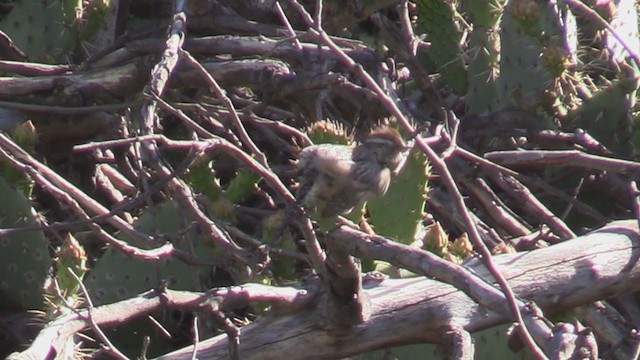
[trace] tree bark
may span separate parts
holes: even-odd
[[[323,322],[313,310],[279,316],[275,313],[241,329],[239,356],[243,359],[273,359],[277,358],[298,359],[335,359],[387,347],[416,343],[435,343],[442,339],[442,333],[453,326],[472,332],[488,328],[509,321],[499,315],[479,305],[451,285],[424,278],[386,279],[376,286],[365,290],[371,301],[371,316],[366,322],[346,330],[340,337],[323,329]],[[639,242],[637,221],[617,221],[589,234],[547,248],[526,252],[496,256],[494,260],[520,299],[534,302],[548,315],[589,303],[640,289]],[[198,358],[219,359],[228,358],[227,340],[225,334],[198,343]],[[193,346],[163,356],[158,359],[191,359]],[[487,280],[488,273],[479,260],[475,259],[464,265]]]

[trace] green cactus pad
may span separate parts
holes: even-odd
[[[329,120],[322,120],[312,123],[305,131],[314,144],[336,144],[347,145],[353,142],[342,124]]]
[[[255,188],[261,177],[254,172],[246,168],[240,168],[225,190],[225,194],[230,201],[235,204],[239,204],[255,193]]]
[[[480,114],[500,108],[497,87],[497,81],[499,73],[499,66],[500,38],[498,26],[501,18],[505,0],[494,0],[490,1],[478,0],[467,0],[463,3],[473,22],[474,26],[469,38],[468,64],[469,78],[469,88],[466,96],[470,114]]]
[[[22,232],[7,236],[0,237],[0,263],[2,267],[0,271],[0,293],[7,297],[0,301],[0,310],[8,310],[4,306],[17,307],[24,309],[43,309],[43,285],[48,276],[52,263],[48,247],[48,242],[41,230],[36,231]],[[39,225],[36,213],[27,197],[23,193],[7,183],[4,179],[0,177],[0,228],[12,228]]]
[[[214,201],[221,197],[223,193],[219,180],[215,175],[215,173],[212,167],[212,161],[206,157],[202,157],[195,161],[195,163],[190,167],[185,179],[196,193],[204,194],[210,201]]]
[[[501,99],[507,104],[515,105],[525,109],[533,109],[540,105],[546,91],[552,89],[554,82],[564,71],[566,64],[565,60],[569,55],[567,43],[567,34],[571,32],[560,27],[560,14],[557,8],[543,1],[537,0],[518,0],[509,2],[503,15],[501,23],[500,43],[500,77],[498,83]]]
[[[455,8],[448,2],[436,0],[421,0],[416,2],[418,14],[418,31],[427,34],[427,40],[432,44],[427,52],[427,56],[436,68],[435,70],[441,74],[451,88],[458,94],[465,94],[468,88],[467,81],[467,71],[465,67],[463,55],[460,46],[461,32],[454,21],[456,14]]]
[[[469,77],[469,90],[467,94],[467,101],[469,108],[469,113],[474,114],[481,114],[487,111],[492,111],[501,107],[499,101],[497,85],[497,81],[499,72],[498,55],[499,43],[499,36],[497,32],[489,29],[479,27],[474,29],[470,36]]]
[[[290,229],[286,229],[282,232],[281,229],[287,215],[285,211],[280,211],[268,217],[263,221],[262,234],[263,243],[276,248],[294,251],[296,250],[296,242]],[[295,279],[295,273],[296,261],[292,259],[284,257],[276,257],[272,259],[271,270],[274,279],[277,281],[285,280],[290,281]]]
[[[62,244],[56,254],[56,274],[57,284],[62,294],[66,296],[79,296],[80,292],[80,285],[77,279],[82,279],[87,271],[86,263],[87,257],[84,249],[72,234],[67,234]],[[54,297],[54,302],[59,300]]]
[[[119,250],[109,247],[93,269],[85,278],[85,284],[93,301],[97,304],[105,304],[132,297],[145,291],[158,287],[165,280],[170,288],[181,290],[204,290],[199,280],[207,273],[207,267],[199,266],[190,266],[174,258],[164,258],[156,261],[138,259],[125,254]],[[168,201],[142,215],[135,224],[137,229],[152,234],[165,234],[169,236],[177,236],[192,222],[178,204],[172,201]],[[174,246],[182,250],[195,255],[201,259],[211,259],[213,250],[204,245],[205,235],[201,234],[195,228],[185,233],[180,239],[174,241]],[[135,240],[130,243],[136,244]]]
[[[567,119],[572,120],[574,124],[586,130],[611,150],[623,156],[630,156],[633,150],[632,111],[633,99],[639,85],[638,77],[619,80],[595,94],[576,110],[567,115]]]
[[[0,29],[10,36],[16,45],[33,61],[54,63],[63,60],[64,56],[75,49],[77,42],[77,34],[73,24],[76,19],[68,17],[65,9],[66,3],[59,1],[22,0],[17,2],[11,11],[0,23]]]
[[[429,173],[429,169],[425,155],[415,148],[410,154],[405,167],[399,175],[394,178],[386,195],[382,198],[371,200],[367,205],[371,223],[378,234],[396,239],[399,243],[408,244],[413,242],[422,221],[424,206],[428,189],[427,186]]]

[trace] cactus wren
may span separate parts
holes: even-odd
[[[364,202],[385,194],[389,186],[391,178],[391,172],[397,168],[403,159],[403,153],[407,148],[399,133],[395,129],[385,128],[374,131],[365,138],[363,142],[355,146],[327,144],[316,145],[305,148],[301,153],[299,165],[302,172],[301,182],[297,197],[298,201],[315,217],[322,219],[347,214],[357,207],[362,206]]]

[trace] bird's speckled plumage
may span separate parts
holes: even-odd
[[[406,146],[398,132],[393,129],[383,129],[372,132],[361,144],[354,146],[328,144],[316,145],[305,148],[300,155],[300,161],[299,165],[302,170],[302,178],[297,198],[311,213],[320,218],[328,218],[349,213],[354,207],[361,206],[364,202],[385,194],[390,183],[391,173],[401,162]]]

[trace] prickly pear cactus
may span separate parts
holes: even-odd
[[[473,333],[474,347],[475,353],[473,357],[475,359],[527,360],[531,360],[535,358],[528,349],[524,348],[517,352],[513,352],[508,346],[509,339],[507,335],[508,325],[500,325]],[[437,346],[433,344],[417,344],[395,347],[390,349],[380,350],[352,357],[353,360],[376,360],[384,358],[391,358],[401,360],[412,360],[418,358],[442,358],[442,351],[437,349]]]
[[[193,165],[190,168],[185,178],[194,191],[202,194],[212,201],[215,200],[222,195],[223,191],[220,185],[220,181],[215,175],[212,165],[212,162],[209,158],[203,157],[195,161]]]
[[[427,40],[431,45],[426,54],[430,62],[435,66],[435,70],[443,76],[449,86],[458,94],[465,94],[468,88],[467,81],[467,72],[465,68],[465,63],[460,46],[460,42],[462,33],[454,21],[458,15],[455,8],[451,2],[436,0],[420,0],[416,2],[418,14],[418,24],[417,28],[419,32],[427,34]]]
[[[384,236],[390,237],[403,244],[409,244],[413,242],[418,231],[424,214],[424,207],[428,189],[429,168],[425,155],[415,148],[410,154],[404,169],[393,180],[386,195],[381,198],[369,201],[367,207],[370,217],[370,221],[377,233]]]
[[[243,202],[252,195],[255,194],[256,186],[260,178],[255,172],[245,168],[240,168],[237,172],[235,176],[231,181],[225,190],[226,197],[234,204],[239,204]]]
[[[516,352],[512,351],[509,347],[509,337],[507,333],[509,329],[509,325],[501,325],[476,332],[472,334],[476,347],[475,358],[480,359],[488,359],[492,358],[496,359],[515,360],[529,360],[535,358],[527,348],[525,347]]]
[[[160,260],[150,261],[134,258],[116,249],[108,248],[91,272],[85,278],[85,284],[92,299],[98,304],[105,304],[128,298],[158,286],[165,280],[170,288],[178,290],[203,290],[205,286],[202,281],[208,276],[209,268],[201,266],[190,266],[174,258],[165,258]],[[136,224],[136,228],[154,235],[164,234],[174,237],[173,245],[204,260],[212,260],[212,249],[204,244],[206,237],[195,228],[181,235],[191,221],[178,204],[172,201],[167,201],[156,208],[148,211],[139,218]],[[130,240],[131,244],[136,244],[134,240]]]
[[[72,24],[74,19],[68,17],[62,1],[44,1],[22,0],[16,2],[12,10],[0,23],[0,29],[9,35],[17,46],[33,61],[48,62],[54,62],[75,49],[77,42],[77,37]]]
[[[213,271],[211,266],[188,265],[174,258],[164,258],[160,260],[143,260],[126,255],[122,251],[109,247],[93,268],[83,279],[92,300],[97,304],[106,304],[133,297],[140,293],[159,287],[164,283],[173,290],[181,290],[202,291],[209,288]],[[205,261],[214,261],[214,249],[206,244],[210,240],[194,226],[189,227],[193,220],[178,203],[169,200],[142,214],[134,226],[139,230],[158,236],[164,235],[171,239],[174,246]],[[145,319],[138,319],[114,330],[109,336],[119,349],[131,354],[139,353],[144,336],[152,337],[149,354],[158,354],[166,352],[170,346],[165,337],[158,336],[157,327]],[[178,331],[177,327],[181,320],[175,317],[178,315],[165,310],[153,315],[170,332]],[[132,244],[140,246],[137,241],[126,239]]]
[[[62,244],[56,253],[56,273],[55,277],[57,281],[56,285],[60,290],[52,294],[51,298],[59,301],[57,294],[62,294],[66,298],[70,298],[76,300],[81,297],[80,287],[80,283],[88,269],[86,265],[87,257],[85,250],[70,232],[65,238]]]
[[[498,88],[501,92],[500,97],[512,105],[531,110],[540,105],[545,91],[552,88],[555,80],[565,71],[566,61],[569,57],[567,50],[565,33],[560,26],[559,14],[555,6],[544,1],[536,0],[510,0],[506,7],[501,23],[500,79]]]
[[[59,62],[68,62],[80,41],[87,39],[97,32],[105,21],[106,11],[110,4],[108,0],[85,2],[77,0],[18,0],[5,18],[0,21],[0,29],[10,36],[18,48],[26,54],[33,61],[52,63]]]
[[[279,211],[263,220],[262,238],[264,243],[268,245],[276,248],[294,251],[296,250],[297,243],[294,238],[290,229],[282,229],[283,224],[286,220],[286,211]],[[272,259],[271,266],[271,272],[277,284],[283,281],[291,281],[295,279],[295,275],[296,261],[292,259],[284,257],[277,257]]]
[[[640,52],[640,41],[637,5],[637,1],[633,0],[620,0],[615,2],[615,10],[612,21],[609,23],[612,27],[630,49],[637,54]],[[606,36],[606,46],[611,52],[614,58],[619,62],[623,62],[629,55],[627,51],[622,45],[611,33],[607,31]]]
[[[587,130],[592,135],[611,150],[623,156],[631,156],[634,141],[632,127],[632,103],[639,85],[638,76],[616,81],[595,94],[577,109],[567,115],[567,119],[576,125]]]
[[[469,38],[468,65],[469,87],[467,95],[467,100],[470,114],[480,114],[486,111],[491,111],[499,107],[497,84],[499,72],[499,58],[500,46],[499,23],[506,0],[494,0],[490,1],[480,0],[465,0],[464,5],[474,25]]]
[[[52,263],[48,248],[49,244],[42,231],[36,230],[0,237],[0,291],[3,295],[3,299],[0,303],[0,310],[8,310],[4,306],[22,309],[43,309],[43,286],[49,274]],[[10,228],[30,226],[36,226],[40,224],[37,220],[37,215],[27,197],[20,191],[0,177],[0,228]]]
[[[224,190],[212,166],[212,161],[206,158],[201,158],[190,168],[186,179],[196,193],[202,194],[206,197],[208,208],[214,218],[230,222],[235,222],[235,206],[241,203],[255,193],[256,187],[260,177],[254,172],[244,168],[240,168]]]
[[[326,143],[331,144],[336,144],[347,145],[352,142],[352,138],[347,133],[346,129],[339,123],[329,120],[323,120],[312,123],[305,131],[314,144],[322,144]]]
[[[423,235],[421,237],[421,247],[443,258],[448,251],[449,243],[449,236],[439,222],[435,222],[433,225],[426,228]]]

